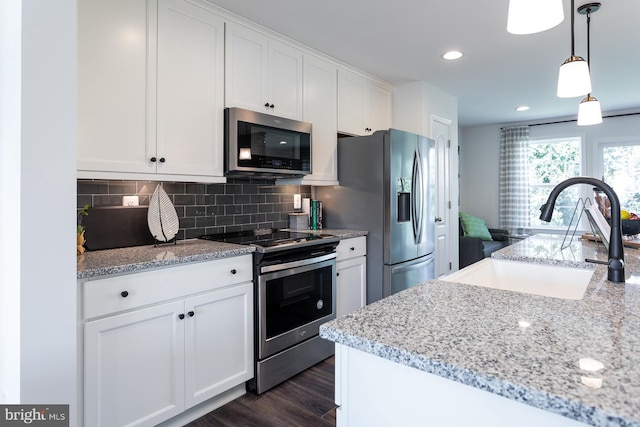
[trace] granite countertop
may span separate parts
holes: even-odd
[[[255,248],[251,246],[232,244],[195,239],[179,241],[175,244],[162,245],[157,247],[151,245],[86,252],[77,257],[77,279],[90,279],[115,274],[140,271],[147,269],[192,262],[196,262],[242,255],[255,252]],[[366,235],[367,231],[323,229],[314,231],[308,230],[295,230],[301,232],[332,234],[342,239]]]
[[[636,249],[625,249],[626,283],[622,284],[607,281],[607,267],[598,264],[582,300],[566,300],[434,280],[396,294],[321,326],[320,335],[324,338],[399,363],[596,426],[640,426],[640,252]],[[531,262],[584,266],[584,257],[606,260],[607,254],[603,246],[575,239],[563,250],[561,237],[535,236],[495,252],[493,257]],[[595,371],[581,361],[597,365]]]

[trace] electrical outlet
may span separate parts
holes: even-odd
[[[299,194],[294,194],[294,195],[293,199],[294,209],[301,209],[301,195]]]
[[[123,196],[122,206],[139,206],[139,197],[137,196]]]

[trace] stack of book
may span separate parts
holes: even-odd
[[[322,209],[322,201],[312,199],[310,203],[310,229],[317,230],[322,229],[323,220]]]

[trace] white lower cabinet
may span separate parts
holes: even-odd
[[[345,315],[366,305],[366,236],[359,237],[341,240],[337,249],[337,313],[337,317]]]
[[[120,300],[125,300],[118,312],[84,322],[84,426],[154,426],[237,386],[244,388],[244,382],[253,377],[253,285],[251,281],[251,255],[244,256],[109,278],[84,283],[84,313],[103,313]],[[156,294],[171,300],[148,305]],[[136,309],[135,299],[145,306]],[[101,299],[94,298],[100,293]]]

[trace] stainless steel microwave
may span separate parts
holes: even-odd
[[[238,108],[226,108],[224,113],[225,123],[225,175],[231,177],[238,176],[271,177],[275,178],[292,177],[300,177],[311,173],[311,135],[312,127],[310,123],[298,121]]]

